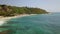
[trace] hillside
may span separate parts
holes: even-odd
[[[13,16],[21,14],[43,14],[48,13],[46,10],[38,8],[35,8],[31,7],[33,8],[27,7],[20,7],[12,6],[4,5],[0,5],[0,16]]]

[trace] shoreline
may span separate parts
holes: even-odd
[[[5,22],[13,18],[16,18],[21,17],[19,18],[26,16],[36,15],[38,14],[20,14],[22,15],[18,15],[10,17],[4,17],[0,16],[0,26],[5,23],[7,23]]]

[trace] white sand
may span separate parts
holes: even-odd
[[[35,15],[37,14],[29,14],[31,15],[25,14],[21,14],[23,15],[19,15],[11,17],[0,17],[0,26],[6,22],[7,21],[13,18],[23,17],[26,16]]]

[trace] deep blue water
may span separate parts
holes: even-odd
[[[8,22],[2,25],[3,26],[8,26],[6,27],[1,29],[3,29],[8,30],[6,29],[10,30],[9,29],[11,30],[10,34],[60,34],[60,13],[53,13],[51,14],[42,14],[31,16],[27,16],[20,18],[10,19],[12,20],[6,21]]]

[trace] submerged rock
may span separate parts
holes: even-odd
[[[12,30],[8,30],[0,32],[0,34],[12,34],[10,33],[11,31]]]

